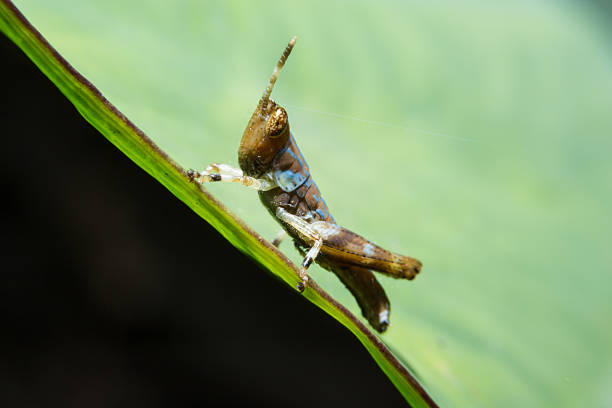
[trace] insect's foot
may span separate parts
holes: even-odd
[[[192,169],[188,169],[186,173],[186,174],[190,180],[190,181],[194,181],[195,178],[197,173],[196,171]]]
[[[382,334],[383,333],[386,331],[390,323],[387,320],[386,322],[382,322],[376,327],[375,328],[378,332]]]
[[[388,305],[387,308],[382,309],[381,311],[377,313],[373,310],[366,312],[365,311],[362,313],[363,317],[367,319],[371,326],[378,332],[382,334],[386,331],[390,324],[389,313]]]
[[[296,288],[300,293],[304,292],[305,289],[308,283],[308,275],[304,275],[302,278],[301,282],[298,283],[296,287]]]
[[[389,312],[390,311],[386,310],[379,314],[379,320],[378,324],[376,328],[380,333],[384,333],[387,329],[390,324],[389,317]]]
[[[210,173],[206,170],[201,172],[194,171],[192,168],[187,171],[187,175],[191,181],[195,181],[202,184],[209,182],[215,182],[222,181],[222,176],[217,173]]]

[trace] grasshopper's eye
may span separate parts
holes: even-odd
[[[284,108],[278,106],[270,116],[266,124],[265,132],[267,136],[274,138],[280,136],[283,132],[287,125],[288,121],[288,117],[286,112]]]

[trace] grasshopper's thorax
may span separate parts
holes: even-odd
[[[330,214],[327,206],[316,184],[312,179],[309,168],[292,135],[291,134],[285,145],[272,160],[267,175],[278,187],[267,191],[260,191],[260,198],[273,216],[279,207],[292,214],[314,221],[323,221],[334,223],[334,219]]]
[[[241,168],[248,176],[255,177],[259,177],[270,170],[271,163],[280,150],[284,148],[290,136],[290,133],[287,114],[284,108],[278,105],[273,101],[269,99],[261,99],[243,134],[238,153],[239,164]]]

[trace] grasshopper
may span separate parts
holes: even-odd
[[[363,315],[375,329],[381,333],[385,331],[390,323],[390,303],[383,289],[371,271],[376,271],[392,277],[412,280],[420,271],[422,263],[413,258],[392,253],[364,238],[336,224],[315,182],[290,130],[287,111],[269,98],[280,71],[297,41],[295,36],[288,44],[274,69],[267,86],[243,134],[238,153],[240,169],[224,164],[211,164],[202,172],[189,171],[190,178],[198,183],[219,182],[229,182],[238,183],[257,190],[262,203],[285,230],[272,242],[277,247],[284,235],[290,234],[298,251],[304,256],[299,272],[300,280],[296,289],[302,293],[308,285],[307,269],[314,261],[337,276],[357,300]]]

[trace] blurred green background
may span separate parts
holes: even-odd
[[[417,257],[425,264],[422,274],[412,283],[380,277],[392,302],[392,328],[382,337],[416,372],[436,401],[443,406],[612,406],[612,278],[611,229],[612,44],[606,11],[593,3],[538,1],[499,2],[401,1],[224,2],[174,1],[16,0],[15,4],[59,51],[113,103],[183,167],[201,168],[213,161],[237,165],[237,148],[243,131],[275,63],[290,37],[298,35],[297,45],[277,83],[273,98],[288,109],[292,130],[337,222],[396,252]],[[214,184],[209,190],[265,237],[272,238],[279,228],[260,204],[254,192],[235,186]],[[312,277],[358,314],[356,303],[333,275],[315,266]],[[280,247],[296,261],[300,257],[287,242]]]

